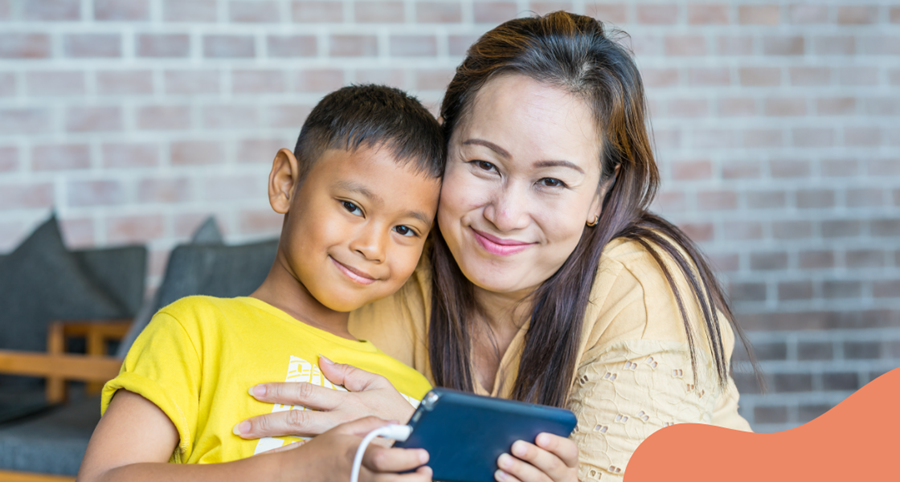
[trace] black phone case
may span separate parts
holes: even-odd
[[[566,437],[571,433],[577,422],[575,415],[569,410],[476,395],[443,388],[435,388],[426,395],[409,422],[413,432],[406,441],[396,443],[394,447],[425,448],[431,456],[427,465],[433,469],[433,480],[447,482],[493,482],[499,455],[510,452],[512,444],[519,439],[533,443],[538,434],[544,432]]]

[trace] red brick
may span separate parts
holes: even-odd
[[[474,2],[473,7],[473,18],[475,23],[501,23],[516,17],[518,12],[518,8],[516,2],[492,2],[486,1],[484,2]]]
[[[255,56],[255,46],[254,37],[247,35],[205,35],[203,39],[203,47],[204,57],[209,58],[251,58]]]
[[[772,225],[772,234],[775,239],[799,239],[810,238],[812,235],[812,224],[808,221],[803,221],[794,220],[790,221],[784,221],[774,222]]]
[[[823,296],[827,299],[842,298],[856,298],[860,296],[862,291],[862,286],[859,281],[847,280],[836,280],[834,281],[827,281],[823,282],[822,289]]]
[[[835,266],[834,257],[834,253],[830,251],[808,251],[808,252],[799,252],[798,263],[800,269],[822,269],[831,268]]]
[[[387,85],[403,89],[407,88],[406,86],[405,73],[405,69],[361,69],[355,71],[354,82],[358,84],[367,84],[371,83]]]
[[[856,41],[854,36],[827,36],[814,38],[814,53],[821,55],[852,55],[856,53]]]
[[[900,159],[872,159],[867,161],[866,166],[866,173],[871,176],[878,177],[887,177],[900,176]]]
[[[403,23],[405,20],[405,15],[403,2],[397,1],[357,1],[353,3],[354,17],[356,22],[365,23]]]
[[[304,57],[312,57],[316,56],[318,47],[316,36],[308,35],[269,35],[267,38],[267,56],[277,58]]]
[[[442,92],[446,90],[448,84],[455,74],[455,70],[436,69],[438,70],[421,70],[416,72],[416,90],[438,90]]]
[[[96,74],[96,81],[97,93],[100,95],[128,95],[153,94],[153,75],[152,71],[147,70],[145,71],[98,71]]]
[[[448,38],[448,53],[452,56],[461,56],[465,55],[468,49],[478,38],[476,35],[450,35]],[[897,78],[900,78],[900,74],[898,74]],[[899,80],[896,84],[900,84]]]
[[[790,5],[788,15],[790,22],[796,24],[820,24],[828,22],[828,6],[822,5],[802,4]]]
[[[378,38],[374,35],[331,35],[329,42],[329,55],[333,57],[372,57],[378,55]]]
[[[763,228],[761,223],[757,222],[751,222],[741,221],[739,222],[724,222],[722,231],[726,240],[752,240],[761,239],[763,236]]]
[[[729,24],[729,6],[726,4],[688,4],[688,23],[701,25],[716,24]]]
[[[149,10],[149,0],[93,0],[93,12],[95,20],[106,21],[146,21],[150,19]]]
[[[741,302],[764,301],[766,300],[766,285],[763,283],[746,283],[732,282],[729,287],[729,295],[733,300]]]
[[[819,115],[847,115],[854,114],[857,110],[856,99],[848,97],[841,97],[837,98],[821,98],[816,100],[816,110]]]
[[[635,55],[639,57],[644,56],[662,56],[664,53],[664,43],[661,37],[653,35],[642,35],[642,36],[626,38],[622,42],[626,47],[631,49]]]
[[[437,46],[436,37],[432,35],[392,35],[389,40],[389,51],[391,56],[400,57],[432,57],[437,55]]]
[[[876,298],[896,298],[900,292],[900,280],[894,280],[890,281],[875,281],[873,284],[873,296]]]
[[[776,86],[781,84],[781,69],[776,67],[744,67],[739,69],[739,74],[740,84],[744,86]]]
[[[266,118],[268,127],[286,127],[294,129],[298,132],[300,128],[312,109],[312,106],[306,105],[277,105],[268,107]]]
[[[257,126],[259,121],[256,107],[252,106],[241,106],[223,105],[221,106],[205,106],[203,109],[203,124],[204,128],[219,129],[246,128],[252,128]]]
[[[0,172],[8,172],[17,170],[19,167],[19,163],[18,148],[11,146],[0,146]]]
[[[64,52],[67,57],[80,58],[110,58],[121,57],[121,39],[119,34],[73,34],[64,36]]]
[[[813,298],[813,286],[811,281],[793,281],[791,282],[782,282],[778,283],[778,297],[779,301],[809,300]]]
[[[92,219],[88,218],[66,218],[59,221],[65,244],[69,249],[80,249],[91,248],[95,246],[94,233],[94,224]]]
[[[743,24],[762,25],[776,25],[780,23],[781,16],[780,7],[777,5],[742,5],[738,7],[738,13],[739,23]]]
[[[267,164],[271,163],[274,158],[276,153],[282,148],[286,148],[293,150],[294,141],[285,139],[249,139],[240,142],[237,155],[237,161],[243,163],[256,163]]]
[[[163,0],[163,20],[173,22],[215,22],[217,19],[217,4],[216,0]]]
[[[893,192],[893,202],[895,206],[900,206],[900,189],[895,189]],[[898,251],[898,260],[900,260],[900,251]]]
[[[91,165],[89,146],[82,144],[58,144],[54,145],[42,145],[36,146],[32,149],[31,160],[32,169],[37,171],[54,170],[87,169]]]
[[[673,149],[681,147],[682,143],[682,138],[681,131],[676,128],[656,128],[654,131],[653,136],[657,147],[663,149]]]
[[[0,109],[0,132],[6,135],[13,134],[45,134],[51,122],[51,116],[49,110],[42,108],[25,108],[17,109]]]
[[[824,67],[790,67],[789,72],[792,86],[818,86],[831,84],[831,69]]]
[[[158,149],[155,143],[107,143],[102,146],[103,167],[109,168],[154,167],[158,165]]]
[[[0,72],[0,96],[14,96],[17,91],[16,78],[16,74],[12,72]]]
[[[883,251],[875,250],[850,250],[845,253],[845,267],[852,269],[869,268],[880,268],[885,266],[885,254]]]
[[[416,22],[421,23],[459,23],[462,19],[462,11],[461,6],[458,2],[437,1],[420,1],[415,4],[416,12]]]
[[[890,12],[890,22],[894,24],[896,24],[900,23],[900,7],[891,7]]]
[[[599,4],[591,2],[585,6],[585,15],[593,17],[605,23],[622,24],[629,22],[628,9],[624,3],[620,4]]]
[[[67,201],[70,206],[79,207],[113,205],[121,204],[127,201],[127,189],[120,182],[111,180],[97,180],[93,181],[71,181],[67,183],[66,188],[68,197]]]
[[[636,7],[638,24],[652,24],[656,25],[667,24],[674,24],[678,22],[678,18],[679,10],[677,5],[671,4],[653,4],[649,5],[637,5]]]
[[[54,193],[53,184],[48,182],[26,183],[18,182],[16,183],[10,183],[0,184],[0,209],[23,209],[46,208],[54,206]]]
[[[280,232],[282,226],[284,221],[284,216],[273,211],[269,210],[245,210],[240,212],[239,219],[239,229],[241,233],[248,234],[267,234]]]
[[[715,67],[709,68],[693,68],[689,69],[689,83],[693,86],[726,86],[731,84],[731,72],[729,68]]]
[[[732,191],[700,191],[697,195],[698,208],[701,210],[726,210],[735,209],[737,206],[737,195]]]
[[[878,219],[870,221],[870,226],[871,234],[875,236],[888,236],[895,237],[900,236],[900,219],[889,218],[891,219]]]
[[[30,33],[0,33],[0,58],[16,59],[39,58],[49,58],[51,55],[51,48],[50,37],[44,34]]]
[[[784,55],[788,56],[799,55],[803,55],[805,51],[805,46],[803,37],[799,36],[768,36],[763,38],[763,53],[767,55]]]
[[[66,111],[66,130],[70,132],[88,132],[119,131],[123,128],[121,112],[119,107],[69,107]]]
[[[876,188],[856,188],[854,189],[848,189],[846,195],[846,201],[847,207],[853,208],[866,207],[878,207],[883,205],[884,191]]]
[[[784,143],[783,133],[781,129],[746,129],[743,134],[743,146],[747,148],[762,148],[781,147]]]
[[[670,117],[681,117],[690,118],[703,117],[709,115],[709,109],[708,102],[704,99],[674,99],[668,102],[668,112]]]
[[[81,16],[80,0],[29,0],[22,3],[22,15],[25,20],[46,21],[68,21],[79,20]]]
[[[686,198],[683,192],[673,191],[664,191],[659,192],[654,201],[654,207],[666,212],[683,211],[686,207]]]
[[[751,98],[723,98],[718,101],[718,115],[725,117],[752,116],[757,115],[756,100]]]
[[[860,226],[860,222],[855,220],[828,220],[821,223],[821,233],[824,238],[830,238],[853,237],[859,236],[861,228]]]
[[[176,141],[171,144],[170,153],[170,160],[172,165],[189,165],[212,164],[221,163],[223,159],[222,147],[220,142],[192,141]]]
[[[343,7],[342,2],[326,1],[294,1],[292,4],[292,17],[294,22],[309,23],[343,22]]]
[[[867,99],[865,105],[865,112],[870,115],[881,116],[895,116],[900,115],[900,100],[896,97],[877,97]]]
[[[788,407],[784,406],[755,406],[753,413],[753,419],[756,424],[783,424],[788,423],[789,419],[788,414]]]
[[[712,177],[712,163],[707,160],[701,160],[697,161],[685,161],[674,163],[672,166],[672,173],[673,179],[680,180],[695,180],[708,179]]]
[[[673,35],[666,37],[665,44],[665,51],[667,55],[680,56],[695,56],[707,54],[706,38],[698,35]]]
[[[12,5],[11,6],[12,0],[0,0],[0,20],[8,20],[12,18],[12,11],[11,13]]]
[[[137,190],[138,202],[143,203],[184,203],[192,200],[194,189],[191,188],[191,183],[188,178],[180,177],[175,178],[159,178],[141,179]]]
[[[767,252],[765,253],[752,253],[750,257],[750,266],[752,270],[763,270],[767,271],[776,270],[786,270],[788,267],[788,258],[787,253],[781,252]]]
[[[722,175],[724,179],[755,179],[761,177],[761,170],[760,163],[752,161],[730,161],[722,166]]]
[[[765,100],[764,107],[764,111],[767,116],[778,116],[782,117],[801,116],[806,115],[806,98],[785,97],[783,98],[770,98]]]
[[[255,0],[253,1],[230,1],[228,4],[230,21],[241,23],[266,23],[279,22],[279,7],[277,2],[273,1],[265,1]]]
[[[220,91],[220,73],[217,71],[203,71],[195,70],[173,71],[169,70],[164,72],[165,90],[167,94],[218,94]]]
[[[294,79],[294,90],[301,92],[328,92],[338,89],[344,85],[344,75],[341,70],[333,69],[322,69],[318,70],[307,70],[298,72]]]
[[[152,105],[138,108],[137,113],[137,128],[145,130],[182,130],[191,128],[191,116],[190,107],[185,105]]]
[[[878,55],[895,56],[900,55],[900,36],[877,35],[875,36],[860,36],[857,40],[857,48],[859,53],[869,55]]]
[[[152,285],[161,283],[167,264],[170,252],[169,250],[157,249],[151,247],[148,251],[148,284],[152,286]],[[189,235],[184,237],[189,240]]]
[[[266,178],[261,176],[233,175],[228,176],[221,176],[205,177],[201,179],[202,190],[204,194],[203,199],[209,201],[227,201],[246,199],[252,199],[261,200],[266,198],[267,184]]]
[[[724,253],[708,252],[708,257],[715,271],[720,272],[734,272],[739,270],[740,264],[740,256],[735,253]]]
[[[643,68],[641,71],[641,76],[645,87],[666,87],[678,85],[679,81],[679,71],[674,68]]]
[[[164,58],[171,57],[187,57],[190,53],[190,37],[186,34],[141,34],[137,36],[137,43],[136,52],[138,57]]]
[[[830,147],[835,145],[836,132],[831,128],[795,128],[793,131],[793,145],[799,147],[811,147],[815,148]]]
[[[545,15],[557,11],[572,11],[574,7],[572,2],[568,1],[550,0],[552,1],[530,1],[527,9],[540,15]]]
[[[801,209],[817,209],[832,208],[835,204],[834,195],[834,191],[821,189],[817,189],[813,190],[802,190],[797,192],[796,197],[797,207]]]
[[[837,70],[838,76],[838,81],[840,85],[856,86],[865,85],[869,85],[873,86],[879,84],[879,80],[880,74],[878,68],[855,67],[857,68],[843,68]]]
[[[704,242],[714,240],[714,226],[710,223],[682,223],[677,226],[695,242]]]
[[[878,14],[878,7],[872,6],[838,6],[837,19],[839,24],[848,25],[870,24],[877,22]]]
[[[107,230],[106,235],[109,242],[114,244],[123,243],[145,243],[151,240],[161,238],[165,235],[165,224],[162,215],[133,215],[131,216],[121,216],[108,218],[106,221]]]
[[[228,234],[227,225],[222,225],[221,220],[228,215],[213,214],[209,212],[189,212],[176,214],[172,222],[173,226],[173,235],[179,238],[189,239],[196,230],[208,217],[212,216],[216,218],[219,229],[224,234]]]
[[[84,73],[79,71],[33,71],[26,73],[26,89],[29,95],[83,95],[85,91]]]
[[[748,209],[772,209],[783,208],[786,204],[786,194],[782,191],[755,191],[753,192],[747,192],[745,196]]]
[[[754,41],[753,37],[747,36],[719,36],[717,39],[717,48],[716,52],[721,55],[751,55],[754,50]]]
[[[871,128],[845,128],[844,137],[844,142],[846,146],[865,147],[878,147],[881,143],[881,133],[877,129]]]
[[[789,178],[808,177],[810,174],[810,168],[809,161],[803,160],[772,160],[770,163],[770,173],[773,178]]]
[[[237,70],[232,73],[232,91],[235,93],[280,93],[286,91],[285,82],[285,72],[276,70]]]
[[[737,132],[725,129],[704,129],[694,128],[691,132],[691,136],[693,140],[693,146],[700,148],[734,148],[737,144]]]

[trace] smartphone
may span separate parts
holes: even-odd
[[[534,443],[536,436],[544,432],[567,438],[577,424],[576,416],[569,410],[496,398],[481,396],[449,389],[436,388],[427,393],[409,422],[412,432],[406,441],[395,443],[394,447],[413,448],[425,448],[429,453],[430,459],[427,465],[433,470],[433,480],[445,482],[495,482],[494,473],[497,469],[497,459],[503,453],[511,453],[511,445],[518,440]]]

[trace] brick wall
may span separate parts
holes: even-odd
[[[664,184],[656,208],[689,231],[715,259],[764,365],[769,394],[757,395],[744,362],[736,365],[745,414],[757,430],[781,430],[812,419],[879,374],[900,366],[900,2],[729,2],[459,1],[0,0],[0,251],[9,251],[55,206],[70,246],[101,246],[140,242],[151,246],[151,283],[158,283],[168,249],[186,238],[205,215],[216,214],[231,243],[274,235],[280,219],[270,213],[264,191],[268,164],[277,148],[291,145],[307,112],[324,93],[351,82],[382,82],[410,90],[435,107],[449,78],[469,43],[499,22],[531,10],[541,13],[563,9],[594,15],[627,31],[646,82]]]

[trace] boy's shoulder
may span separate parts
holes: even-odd
[[[178,320],[183,323],[187,322],[219,319],[224,315],[247,309],[247,304],[243,302],[241,298],[224,298],[202,295],[194,295],[181,298],[158,310],[157,315],[167,315]]]

